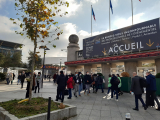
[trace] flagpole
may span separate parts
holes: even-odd
[[[109,1],[109,32],[110,30],[110,0]]]
[[[133,0],[131,0],[131,4],[132,14],[132,26],[133,24]]]
[[[92,4],[91,6],[91,38],[92,36]]]

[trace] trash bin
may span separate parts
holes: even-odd
[[[156,95],[160,96],[160,78],[156,78],[156,86],[157,88]]]
[[[131,77],[121,77],[121,81],[122,85],[121,87],[121,91],[128,92],[130,92],[131,84]]]

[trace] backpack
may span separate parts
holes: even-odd
[[[146,87],[147,87],[147,81],[142,77],[140,77],[139,80],[141,88]]]
[[[76,85],[75,84],[75,81],[73,79],[72,81],[72,86]]]
[[[119,85],[120,81],[118,77],[117,76],[114,82],[115,85]]]

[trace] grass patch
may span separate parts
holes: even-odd
[[[43,113],[46,113],[48,109],[48,99],[43,98],[39,97],[37,98],[32,98],[31,102],[30,103],[28,102],[24,102],[19,104],[17,103],[23,99],[19,100],[13,100],[5,102],[1,102],[0,105],[2,107],[11,114],[12,114],[19,118],[27,117],[32,116]],[[58,108],[59,110],[58,105],[61,105],[58,103],[54,103],[56,102],[51,101],[51,111],[58,110]],[[66,107],[68,107],[67,105]]]

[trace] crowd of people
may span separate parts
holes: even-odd
[[[67,90],[68,92],[68,99],[71,99],[72,97],[72,93],[73,91],[73,95],[77,98],[78,96],[81,97],[81,94],[84,89],[84,94],[88,93],[87,94],[89,97],[90,91],[90,87],[93,87],[93,93],[97,94],[98,89],[102,89],[102,93],[104,93],[103,87],[103,83],[105,83],[105,81],[101,75],[102,74],[98,74],[90,75],[89,72],[86,72],[86,76],[81,73],[76,72],[74,76],[73,74],[67,75],[65,76],[63,72],[64,71],[60,71],[60,75],[56,74],[54,77],[54,82],[56,82],[58,86],[57,87],[57,92],[56,101],[61,100],[62,104],[64,100],[64,95],[66,95]],[[132,109],[135,110],[139,111],[138,104],[138,99],[140,100],[144,108],[144,110],[147,110],[148,106],[154,106],[154,100],[156,101],[158,108],[157,110],[160,110],[160,105],[158,100],[156,96],[156,80],[154,76],[149,72],[146,73],[146,79],[145,79],[141,77],[137,76],[136,72],[133,72],[133,76],[132,81],[130,93],[135,95],[135,105],[136,107]],[[112,101],[115,94],[116,98],[115,100],[118,101],[118,97],[121,95],[123,95],[123,93],[121,90],[122,83],[119,74],[115,75],[113,74],[108,76],[108,87],[107,96],[110,97],[110,101],[111,99]],[[144,102],[142,98],[142,94],[144,93],[144,87],[146,87],[146,102]],[[111,97],[109,94],[111,90]]]

